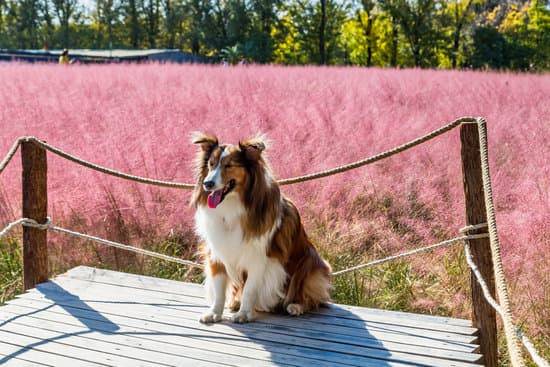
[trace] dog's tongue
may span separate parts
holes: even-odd
[[[223,189],[219,190],[216,190],[209,194],[208,199],[208,206],[213,209],[217,207],[220,203],[222,199],[222,195]]]

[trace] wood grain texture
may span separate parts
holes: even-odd
[[[21,142],[22,171],[22,200],[23,206],[22,211],[23,217],[33,219],[40,223],[45,223],[47,216],[47,164],[46,151],[42,148],[31,142]],[[33,288],[37,284],[46,281],[48,276],[47,231],[23,226],[23,262],[24,272],[23,281],[25,290]]]
[[[473,225],[487,222],[482,176],[478,126],[474,124],[467,124],[462,126],[460,131],[463,180],[464,185],[466,224]],[[473,326],[479,330],[479,338],[480,350],[483,355],[483,364],[488,367],[496,367],[498,360],[496,315],[494,310],[486,301],[481,287],[478,283],[472,271],[470,277],[472,300],[472,318]],[[472,257],[494,298],[495,294],[494,269],[491,254],[490,243],[488,237],[479,239],[469,240]],[[487,232],[486,228],[470,232],[471,234]]]

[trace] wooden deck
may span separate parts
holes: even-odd
[[[262,315],[257,322],[241,325],[226,321],[212,325],[201,325],[198,320],[201,313],[206,309],[202,287],[198,285],[85,267],[77,267],[51,281],[43,284],[0,307],[0,365],[25,366],[244,366],[478,366],[480,362],[476,333],[469,320],[439,317],[338,305],[297,318],[279,315]]]

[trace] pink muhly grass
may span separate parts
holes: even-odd
[[[119,170],[162,179],[192,182],[192,162],[196,149],[188,140],[191,130],[214,131],[222,141],[233,142],[258,132],[266,133],[272,142],[268,154],[277,177],[283,178],[321,170],[369,156],[421,135],[462,115],[486,116],[488,123],[492,178],[505,265],[515,290],[528,288],[541,302],[544,291],[534,280],[547,276],[550,262],[550,163],[550,75],[445,71],[261,66],[226,68],[215,66],[145,65],[72,66],[2,64],[0,68],[0,154],[4,154],[18,136],[34,135],[81,157]],[[304,213],[307,227],[318,221],[332,224],[333,228],[365,228],[388,253],[455,236],[464,221],[460,150],[458,129],[391,159],[347,173],[283,189]],[[95,173],[49,154],[49,208],[54,221],[90,232],[139,242],[165,237],[172,231],[185,231],[190,225],[193,210],[188,207],[189,192],[138,185]],[[4,223],[20,215],[20,166],[17,158],[0,178],[0,220]],[[133,230],[121,238],[113,224],[113,218],[121,218]],[[513,297],[521,308],[523,291]]]

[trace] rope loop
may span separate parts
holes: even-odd
[[[469,225],[459,229],[459,233],[464,234],[468,234],[468,232],[479,229],[486,228],[488,227],[488,223],[484,222],[485,223],[481,223],[473,225]]]
[[[50,217],[46,217],[46,219],[45,223],[38,223],[36,220],[27,218],[22,218],[24,219],[22,223],[21,223],[23,226],[40,229],[41,230],[46,230],[50,228],[52,224],[51,219]]]

